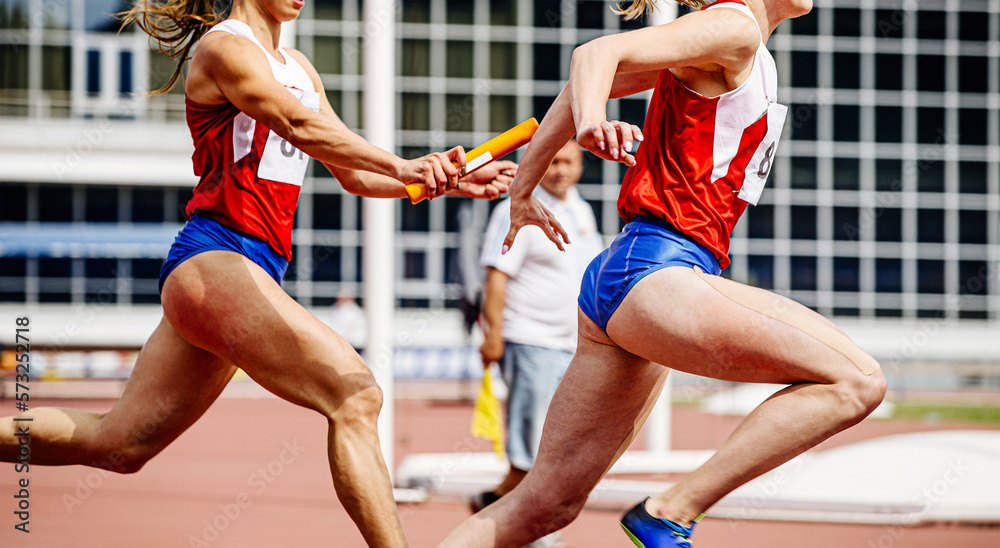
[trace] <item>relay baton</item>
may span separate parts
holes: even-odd
[[[463,177],[496,159],[500,158],[516,150],[529,142],[539,125],[536,119],[532,117],[466,153],[467,164],[460,172],[459,176]],[[427,197],[427,189],[423,183],[411,183],[406,185],[405,190],[412,204],[416,204]]]

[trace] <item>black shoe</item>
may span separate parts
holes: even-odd
[[[493,491],[485,491],[471,496],[469,500],[469,507],[473,514],[478,512],[487,506],[499,500],[500,496]]]

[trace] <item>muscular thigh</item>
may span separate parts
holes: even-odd
[[[713,276],[705,275],[685,267],[670,267],[651,274],[635,285],[608,324],[607,333],[616,344],[633,353],[675,369],[729,381],[786,383],[807,382],[833,383],[845,375],[869,374],[877,368],[877,363],[861,350],[831,323],[814,312],[791,300],[769,292]]]
[[[332,407],[359,388],[371,385],[371,372],[347,342],[286,294],[261,268],[239,254],[222,251],[209,251],[190,258],[177,267],[164,284],[163,297],[165,315],[180,335],[192,343],[242,368],[261,385],[284,399],[323,412],[333,412]]]

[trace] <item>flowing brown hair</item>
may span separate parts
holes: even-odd
[[[122,21],[121,29],[133,23],[157,42],[159,52],[178,61],[168,82],[160,88],[148,93],[154,95],[166,94],[181,78],[184,63],[190,58],[191,50],[200,38],[213,26],[224,18],[228,8],[216,11],[215,0],[138,0],[130,10],[117,14]]]
[[[632,20],[644,15],[648,12],[652,12],[655,8],[656,0],[632,0],[631,4],[626,7],[622,7],[624,2],[619,2],[619,7],[611,9],[616,13],[623,16],[627,20]],[[679,3],[690,7],[694,9],[699,9],[709,4],[715,0],[675,0]]]

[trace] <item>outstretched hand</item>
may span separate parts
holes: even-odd
[[[579,145],[602,159],[620,162],[628,166],[635,165],[634,153],[643,139],[641,129],[637,126],[621,121],[605,121],[584,128],[577,132],[577,141]]]
[[[458,189],[448,192],[449,195],[457,195],[490,200],[497,198],[507,192],[519,165],[511,161],[494,161],[480,168],[461,179]]]
[[[557,246],[560,251],[565,251],[563,243],[570,243],[568,234],[550,211],[539,201],[532,194],[525,199],[519,199],[512,196],[510,216],[511,222],[509,231],[504,241],[501,253],[505,254],[513,245],[517,232],[523,227],[530,224],[539,226],[550,240]]]

